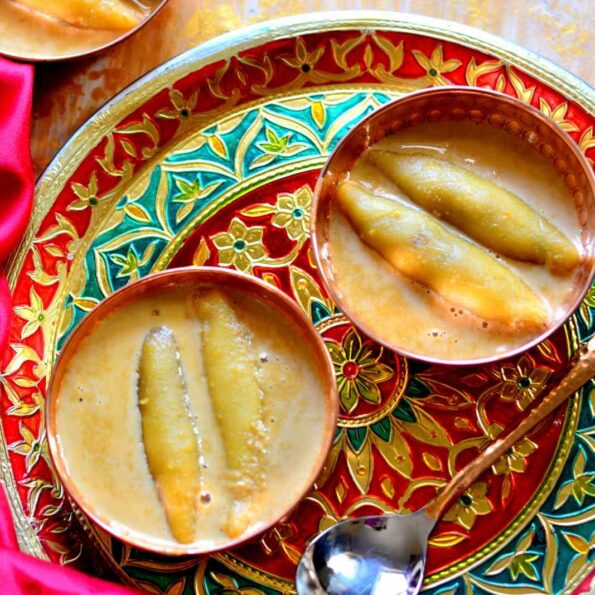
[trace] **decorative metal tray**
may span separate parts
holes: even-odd
[[[594,330],[595,289],[564,328],[533,350],[503,363],[465,369],[423,365],[382,349],[353,328],[326,296],[313,263],[307,231],[313,184],[327,155],[346,131],[365,114],[405,92],[433,85],[453,84],[491,87],[530,102],[559,123],[589,156],[595,154],[593,90],[573,76],[521,48],[463,26],[398,14],[357,12],[296,17],[254,27],[215,39],[165,64],[116,97],[77,132],[40,179],[32,224],[9,270],[15,305],[2,375],[0,477],[6,485],[22,549],[33,555],[86,568],[96,549],[121,580],[155,593],[291,593],[295,565],[306,542],[336,520],[352,515],[419,508],[453,474],[567,370],[573,352]],[[244,547],[205,558],[165,559],[130,548],[108,536],[71,508],[50,465],[43,422],[45,383],[64,338],[101,299],[122,285],[158,269],[189,264],[234,267],[281,287],[303,307],[326,340],[336,370],[340,394],[340,421],[328,463],[313,490],[287,520]],[[449,511],[432,538],[425,586],[428,592],[519,594],[572,592],[594,567],[591,551],[595,526],[595,395],[589,385],[515,447]]]

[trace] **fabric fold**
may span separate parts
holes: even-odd
[[[2,141],[0,145],[0,261],[4,262],[16,247],[22,238],[29,221],[33,197],[33,174],[31,162],[29,139],[33,78],[33,67],[29,65],[19,64],[0,58],[0,133]]]

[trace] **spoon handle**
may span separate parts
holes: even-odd
[[[439,520],[455,499],[464,493],[478,478],[485,471],[493,464],[512,446],[589,380],[595,376],[595,338],[592,338],[577,354],[578,359],[566,375],[516,427],[511,427],[505,431],[486,448],[471,462],[457,473],[441,491],[424,508],[425,512],[434,520]]]

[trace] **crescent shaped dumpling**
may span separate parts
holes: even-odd
[[[198,440],[185,404],[185,384],[176,341],[173,333],[168,327],[159,327],[149,332],[143,342],[138,369],[138,396],[141,415],[143,440],[150,472],[155,482],[173,536],[179,543],[190,543],[194,541],[197,521],[197,498],[200,488],[200,478]]]
[[[506,257],[536,264],[545,264],[555,273],[569,272],[580,264],[581,258],[577,249],[565,235],[517,196],[481,176],[453,164],[447,160],[420,154],[409,154],[373,149],[365,157],[402,189],[412,201],[430,213],[450,223],[481,244]]]
[[[19,0],[20,3],[45,15],[57,18],[75,26],[87,29],[125,31],[130,29],[137,25],[144,16],[140,8],[132,3],[124,2],[120,0]]]
[[[263,396],[256,377],[256,355],[251,348],[248,330],[237,315],[233,305],[222,291],[214,289],[200,292],[194,300],[195,310],[202,322],[203,355],[206,377],[217,420],[220,427],[229,468],[235,481],[231,487],[235,497],[226,525],[226,532],[233,537],[240,535],[252,521],[251,497],[257,486],[262,487],[261,468],[261,459],[263,447],[261,433]]]
[[[483,319],[495,321],[518,327],[540,328],[548,324],[549,311],[545,301],[532,290],[523,280],[484,249],[464,239],[448,229],[431,215],[395,201],[373,195],[357,183],[346,181],[337,186],[337,199],[340,207],[363,241],[377,252],[399,272],[425,286],[452,303],[465,308]]]

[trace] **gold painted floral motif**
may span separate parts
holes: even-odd
[[[528,551],[533,542],[535,532],[532,526],[521,538],[517,544],[513,553],[504,555],[495,561],[485,572],[486,576],[492,576],[500,573],[508,569],[512,580],[516,582],[520,577],[524,577],[534,580],[538,580],[538,573],[533,563],[540,558],[538,554]]]
[[[336,50],[336,44],[332,45],[333,54],[338,65],[343,69],[341,73],[326,71],[319,68],[318,64],[325,51],[324,47],[319,46],[309,51],[303,38],[297,37],[294,51],[291,55],[278,56],[279,60],[298,72],[294,79],[275,87],[270,85],[274,75],[273,65],[270,56],[266,53],[261,60],[245,56],[240,57],[240,62],[259,71],[264,77],[264,82],[251,84],[251,91],[259,95],[269,95],[299,88],[308,83],[325,84],[333,82],[342,82],[350,80],[361,73],[361,68],[357,64],[350,67],[344,62],[337,59]],[[345,55],[359,43],[359,38],[346,41]]]
[[[468,62],[466,70],[466,81],[469,86],[479,86],[479,78],[483,76],[497,71],[503,67],[503,64],[501,60],[486,60],[480,64],[478,64],[475,57],[472,57],[470,61]],[[499,76],[498,81],[502,80]]]
[[[543,389],[552,373],[549,369],[541,367],[535,367],[527,356],[522,356],[519,360],[516,365],[507,364],[502,366],[501,370],[496,374],[504,381],[501,390],[501,397],[506,401],[515,401],[518,408],[522,411],[526,409]]]
[[[577,454],[573,462],[573,479],[563,484],[558,492],[554,506],[554,510],[561,508],[572,495],[577,504],[582,506],[586,497],[595,497],[595,473],[591,472],[586,472],[586,456],[582,447],[579,447]]]
[[[370,403],[378,404],[381,400],[381,394],[378,384],[391,379],[394,375],[394,371],[388,366],[380,361],[383,353],[383,348],[375,344],[362,345],[360,336],[351,328],[343,338],[340,344],[331,340],[325,341],[333,362],[336,374],[341,406],[348,413],[352,412],[357,406],[360,397]]]
[[[42,326],[45,319],[46,313],[41,299],[33,287],[30,288],[30,304],[28,305],[17,306],[13,309],[18,317],[26,321],[26,323],[21,332],[21,340],[32,335]]]
[[[541,111],[549,118],[558,124],[561,128],[567,132],[575,132],[579,130],[575,123],[568,120],[566,118],[568,107],[568,103],[562,103],[552,108],[546,100],[542,96],[539,99],[539,106]]]
[[[192,211],[196,202],[205,199],[209,196],[221,185],[222,181],[213,182],[204,186],[197,175],[193,181],[188,181],[178,176],[174,176],[174,180],[178,191],[171,202],[181,204],[176,214],[176,223],[178,223],[187,217]]]
[[[287,542],[296,536],[296,532],[294,526],[287,522],[280,522],[264,534],[260,541],[261,545],[268,556],[273,555],[277,550],[281,549],[285,556],[296,565],[300,558],[301,554],[297,549]]]
[[[212,239],[219,252],[219,264],[223,266],[233,266],[243,272],[251,272],[254,265],[266,258],[267,254],[264,246],[262,240],[264,228],[260,226],[248,227],[239,219],[234,217],[227,232],[222,232],[214,235]]]
[[[7,365],[6,365],[0,378],[2,380],[6,380],[8,376],[18,372],[25,362],[33,362],[32,373],[35,379],[42,379],[45,375],[47,366],[35,349],[28,345],[15,343],[10,343],[10,350],[14,352],[14,355]]]
[[[526,469],[527,459],[537,448],[536,444],[526,437],[524,437],[514,445],[503,455],[498,460],[492,467],[494,473],[501,475],[511,473],[524,473]]]
[[[313,69],[324,53],[324,47],[319,47],[312,51],[308,52],[302,38],[298,38],[296,44],[294,56],[281,58],[281,61],[293,68],[307,74]]]
[[[136,280],[138,278],[139,258],[134,246],[130,246],[126,254],[127,255],[114,254],[109,257],[119,267],[119,271],[116,275],[117,278],[123,278],[128,277],[132,280]]]
[[[486,497],[488,487],[486,482],[478,482],[471,486],[447,512],[444,516],[444,520],[454,522],[470,531],[476,520],[477,516],[486,515],[493,511],[493,506]]]
[[[44,232],[33,241],[37,244],[44,245],[45,250],[55,257],[59,257],[63,256],[63,251],[55,252],[56,249],[53,244],[50,244],[51,248],[48,248],[47,242],[61,235],[65,235],[72,239],[65,245],[68,253],[72,256],[79,250],[83,242],[72,222],[61,214],[56,213],[55,217],[56,223],[45,230]]]
[[[49,456],[47,448],[47,442],[45,438],[45,430],[41,433],[39,437],[35,436],[31,430],[22,421],[19,429],[22,440],[8,445],[9,450],[25,457],[25,464],[27,473],[30,473],[33,468],[38,462],[41,457],[49,461]]]
[[[348,39],[342,42],[332,40],[331,44],[333,56],[337,65],[352,76],[359,76],[362,71],[360,64],[356,62],[351,67],[348,63],[348,56],[354,49],[362,46],[364,41],[370,39],[372,43],[366,43],[363,56],[365,71],[375,77],[378,81],[398,87],[403,90],[412,90],[425,86],[425,76],[418,79],[410,79],[397,77],[395,73],[401,68],[404,57],[404,43],[401,39],[397,46],[390,40],[380,35],[376,32],[364,33],[358,38]],[[375,59],[374,45],[384,53],[389,63],[388,68],[380,61]]]
[[[250,171],[256,167],[261,167],[270,163],[280,156],[287,157],[295,155],[307,149],[308,145],[301,142],[292,142],[293,133],[289,132],[280,137],[273,128],[266,126],[264,131],[266,140],[258,142],[255,145],[264,153],[257,157],[250,163],[249,167]]]
[[[168,119],[176,119],[181,120],[186,119],[191,116],[193,111],[197,104],[198,96],[197,90],[186,99],[181,92],[174,88],[169,88],[169,96],[173,109],[162,110],[157,113],[157,117]]]
[[[511,84],[513,87],[518,98],[527,103],[531,103],[536,90],[536,86],[529,87],[525,85],[525,84],[519,75],[517,75],[513,68],[509,64],[506,70]]]
[[[84,186],[78,183],[73,183],[71,186],[72,190],[79,199],[67,206],[67,210],[77,211],[86,209],[88,206],[93,207],[97,205],[98,199],[97,195],[98,189],[97,177],[95,172],[93,172],[90,178],[88,186]]]
[[[37,436],[26,426],[24,421],[20,421],[19,432],[22,439],[7,446],[10,451],[24,457],[26,473],[30,474],[42,458],[48,466],[51,466],[51,461],[48,450],[45,429]],[[28,510],[31,517],[35,517],[40,497],[45,490],[51,490],[53,497],[58,498],[62,497],[62,487],[54,474],[53,484],[40,477],[32,477],[21,481],[20,484],[28,490],[27,495],[27,500]]]
[[[289,238],[295,241],[302,242],[307,238],[309,234],[310,212],[312,200],[312,192],[309,186],[304,186],[293,193],[282,193],[278,195],[277,201],[275,207],[275,214],[272,219],[272,225],[276,227],[285,229]]]
[[[416,60],[421,67],[425,69],[430,83],[434,86],[444,86],[452,83],[442,75],[451,72],[458,68],[462,64],[460,60],[452,59],[444,61],[443,56],[443,50],[441,45],[437,45],[429,58],[422,52],[418,50],[413,50],[412,52]]]

